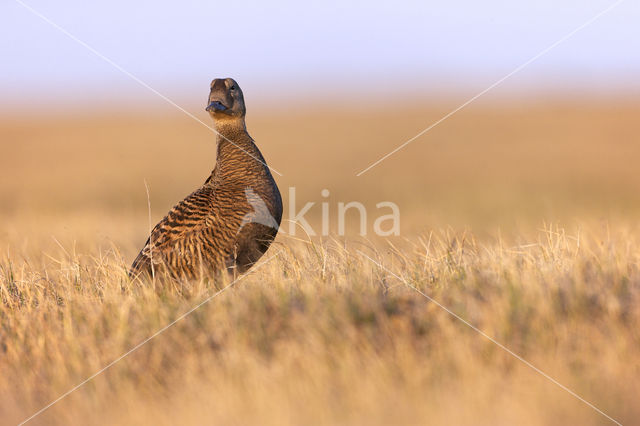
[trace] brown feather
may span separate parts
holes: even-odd
[[[244,121],[244,102],[239,88],[234,80],[226,79],[222,89],[220,83],[212,84],[210,99],[221,94],[213,91],[228,90],[234,84],[240,95],[225,93],[224,103],[233,105],[233,113],[212,113],[218,134],[217,162],[213,171],[202,186],[172,208],[164,218],[155,226],[143,248],[134,261],[129,273],[130,277],[147,276],[180,279],[195,279],[213,276],[226,269],[244,272],[254,264],[268,248],[275,237],[282,218],[282,200],[276,184],[259,150],[247,132]],[[237,97],[237,103],[233,103],[233,96]]]

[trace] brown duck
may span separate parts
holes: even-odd
[[[206,109],[213,119],[217,135],[217,158],[215,168],[202,186],[172,208],[164,218],[156,225],[142,250],[134,261],[129,273],[131,277],[145,276],[168,277],[176,279],[196,279],[213,276],[224,270],[243,272],[250,268],[266,251],[275,237],[282,218],[282,202],[279,190],[261,153],[246,130],[245,119],[246,110],[242,90],[232,78],[212,80]]]

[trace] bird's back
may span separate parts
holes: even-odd
[[[281,219],[282,205],[278,188],[270,175],[265,179],[256,179],[252,186],[245,183],[220,182],[211,178],[200,188],[175,205],[153,229],[145,245],[134,261],[129,275],[135,277],[143,275],[184,279],[195,279],[212,276],[223,270],[235,268],[242,272],[249,268],[266,251],[276,234]]]
[[[151,275],[169,275],[176,277],[196,278],[199,269],[207,263],[212,267],[216,267],[219,262],[218,256],[213,254],[221,254],[222,241],[213,237],[211,227],[214,213],[212,202],[214,198],[213,187],[205,185],[192,193],[173,207],[163,219],[155,226],[143,248],[134,261],[130,272],[130,276],[137,276],[144,273]]]

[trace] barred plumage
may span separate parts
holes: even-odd
[[[233,79],[213,79],[207,105],[218,133],[216,166],[209,177],[202,186],[171,209],[165,217],[156,225],[142,250],[134,261],[129,273],[132,278],[143,275],[181,279],[195,279],[212,276],[226,269],[244,272],[254,264],[268,248],[275,237],[282,218],[282,202],[278,188],[262,155],[247,132],[244,119],[246,110],[241,90]]]

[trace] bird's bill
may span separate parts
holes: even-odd
[[[220,112],[224,112],[228,110],[228,107],[223,104],[222,102],[218,101],[211,101],[209,105],[206,107],[206,111],[213,112],[217,111]]]

